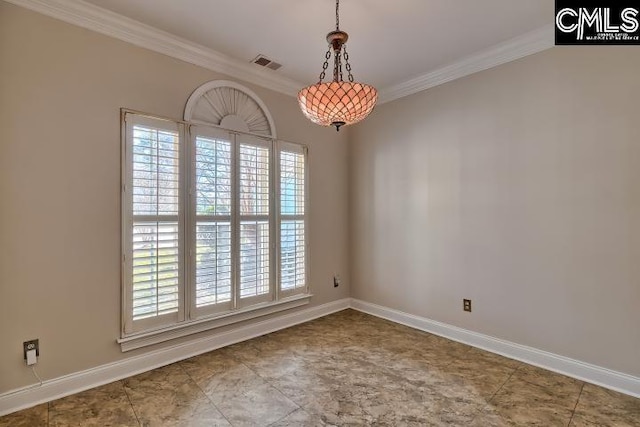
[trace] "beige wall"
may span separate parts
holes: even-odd
[[[311,219],[311,281],[316,305],[352,295],[354,297],[639,376],[640,332],[640,143],[637,104],[640,93],[640,55],[631,48],[558,48],[378,107],[367,121],[341,134],[309,124],[301,115],[293,98],[248,84],[266,103],[274,117],[279,137],[310,145]],[[115,340],[119,332],[119,147],[119,107],[125,107],[179,119],[190,92],[205,81],[228,77],[0,2],[0,393],[32,383],[34,378],[22,361],[21,342],[38,336],[42,344],[38,370],[46,380],[144,352],[121,353]],[[353,281],[335,290],[330,282],[334,271]],[[474,313],[462,313],[461,298],[473,298]]]
[[[351,289],[353,297],[631,374],[640,377],[640,119],[638,114],[640,55],[634,48],[555,48],[379,107],[368,120],[351,129]],[[474,313],[463,313],[462,298],[472,298]]]
[[[119,334],[120,304],[120,227],[119,200],[120,148],[119,107],[126,107],[180,120],[189,94],[204,81],[230,77],[222,75],[0,2],[0,393],[35,382],[32,374],[22,360],[22,341],[39,337],[42,352],[38,365],[39,374],[48,379],[131,356],[137,352],[122,354],[115,341]],[[308,144],[310,151],[310,188],[311,284],[315,305],[349,296],[348,281],[335,290],[331,281],[334,271],[348,278],[347,134],[312,125],[301,114],[294,98],[247,84],[259,95],[273,114],[279,138]]]

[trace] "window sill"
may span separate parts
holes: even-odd
[[[176,325],[152,331],[141,333],[116,340],[121,345],[121,351],[125,352],[194,334],[240,322],[306,305],[310,303],[311,294],[293,296],[276,302],[271,302],[259,304],[239,310]]]

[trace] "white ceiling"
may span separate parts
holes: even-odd
[[[474,53],[542,27],[553,22],[553,0],[341,0],[340,28],[350,34],[348,49],[355,79],[385,88],[430,72]],[[260,53],[284,65],[281,69],[273,72],[301,82],[312,83],[317,80],[327,48],[325,34],[335,28],[335,0],[86,0],[91,3],[202,45],[240,60],[248,62]]]

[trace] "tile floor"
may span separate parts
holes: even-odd
[[[464,345],[353,311],[347,310],[330,316],[190,359],[0,418],[0,426],[305,426],[440,426],[445,425],[482,427],[524,425],[555,426],[640,426],[640,400],[527,365]]]

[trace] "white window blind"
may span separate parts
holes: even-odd
[[[306,253],[307,249],[306,228],[306,150],[296,144],[280,143],[279,158],[280,180],[279,185],[280,197],[280,289],[283,294],[306,290],[307,282],[307,276]]]
[[[271,177],[270,170],[271,154],[270,143],[243,136],[239,145],[239,167],[240,225],[239,294],[240,300],[269,300],[271,291],[270,258],[271,249],[270,244],[270,205],[271,201],[270,186]],[[245,301],[240,301],[243,306]]]
[[[234,199],[232,195],[233,178],[232,149],[232,140],[227,132],[210,132],[205,135],[195,135],[194,151],[195,209],[195,305],[197,310],[206,307],[215,307],[214,311],[228,310],[232,308],[232,282],[233,278],[232,251],[232,208]]]
[[[307,167],[306,149],[298,145],[202,125],[186,125],[124,111],[123,145],[123,337],[134,336],[139,333],[229,313],[241,308],[277,301],[297,293],[308,292],[306,203]]]
[[[126,198],[123,204],[130,213],[129,220],[123,238],[129,243],[124,257],[129,259],[125,273],[125,280],[129,285],[127,289],[129,297],[127,302],[131,315],[126,323],[127,330],[132,331],[179,320],[180,316],[182,275],[181,227],[183,223],[181,214],[180,139],[180,128],[174,123],[127,115],[127,144],[125,148],[130,182],[124,186]]]

